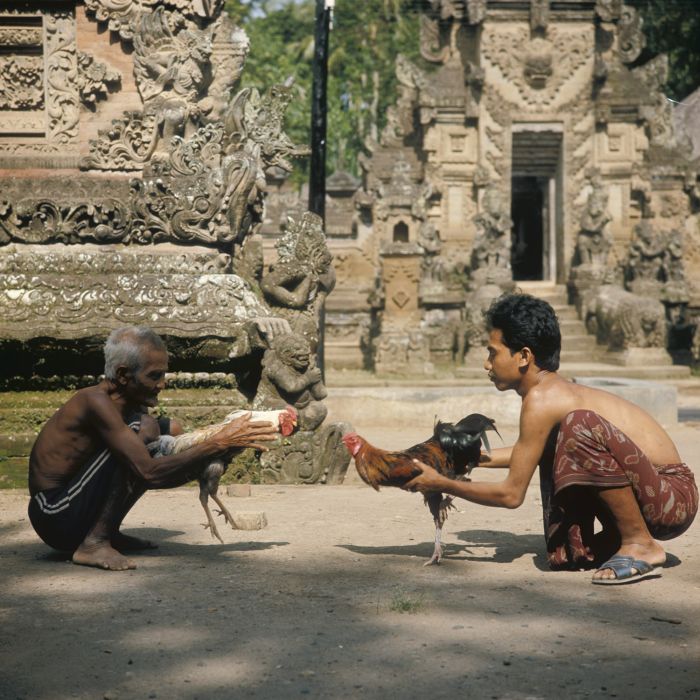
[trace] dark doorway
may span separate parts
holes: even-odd
[[[393,233],[393,242],[409,242],[409,230],[407,224],[401,221],[394,226]]]
[[[543,219],[546,198],[545,185],[540,178],[531,176],[517,177],[512,178],[511,216],[513,223],[512,236],[511,263],[514,280],[543,280],[543,244],[545,232],[545,223]]]
[[[561,264],[563,225],[562,190],[562,134],[556,125],[516,124],[512,135],[511,205],[512,231],[511,263],[514,280],[556,281],[562,268]]]

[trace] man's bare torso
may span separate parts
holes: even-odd
[[[553,427],[562,421],[566,415],[575,410],[591,410],[611,423],[636,444],[655,465],[677,463],[681,461],[678,451],[666,432],[653,417],[636,405],[620,397],[608,392],[570,382],[555,374],[551,374],[529,392],[523,400],[523,411],[536,411],[543,414]]]
[[[80,390],[55,412],[40,432],[31,452],[29,466],[29,488],[32,495],[39,491],[64,485],[82,468],[90,457],[105,447],[95,427],[95,419],[91,405],[95,399],[111,400],[106,385],[104,383]],[[114,411],[119,410],[115,404]]]

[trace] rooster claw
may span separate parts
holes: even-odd
[[[439,557],[434,556],[429,560],[423,564],[424,567],[432,565],[437,565],[439,566],[441,562],[441,558]]]

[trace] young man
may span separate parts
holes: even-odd
[[[53,548],[73,552],[74,563],[114,570],[135,569],[135,564],[118,551],[152,548],[151,543],[124,535],[118,531],[124,517],[146,490],[179,486],[196,477],[208,458],[230,454],[232,450],[248,447],[266,449],[261,443],[276,438],[276,427],[266,422],[250,422],[249,415],[233,421],[208,440],[178,455],[153,459],[145,445],[157,440],[160,433],[157,421],[145,412],[157,405],[159,392],[163,389],[168,360],[167,351],[161,338],[148,328],[131,326],[112,331],[105,345],[105,378],[97,385],[80,390],[58,409],[41,430],[33,447],[29,461],[30,520],[37,534]]]
[[[489,327],[488,357],[484,366],[499,391],[514,390],[522,397],[518,442],[511,448],[496,449],[481,458],[481,466],[509,468],[506,478],[498,483],[460,482],[447,479],[423,463],[417,463],[423,472],[405,487],[411,490],[440,491],[484,505],[516,508],[521,505],[536,467],[540,466],[547,554],[551,568],[586,568],[597,565],[593,584],[623,584],[653,575],[666,559],[664,549],[655,541],[675,538],[690,526],[698,509],[698,492],[692,472],[682,461],[666,431],[642,409],[618,396],[571,382],[558,375],[561,335],[556,317],[550,304],[521,293],[497,299],[486,314]],[[594,517],[600,521],[603,530],[594,536]]]

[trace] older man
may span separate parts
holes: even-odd
[[[250,422],[250,415],[229,423],[211,438],[185,452],[173,456],[153,458],[145,446],[158,438],[160,431],[157,421],[146,413],[148,407],[157,406],[159,392],[163,389],[169,357],[162,339],[148,328],[131,326],[112,331],[105,345],[105,378],[99,384],[79,390],[50,418],[39,434],[32,450],[29,463],[30,519],[35,530],[46,543],[55,549],[73,552],[73,563],[113,570],[136,568],[120,551],[149,548],[151,543],[121,534],[119,529],[125,516],[147,489],[172,488],[183,484],[195,477],[206,459],[246,447],[265,449],[262,443],[276,438],[276,427],[269,423]]]

